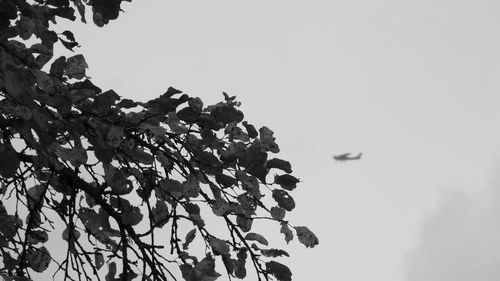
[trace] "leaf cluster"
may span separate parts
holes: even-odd
[[[284,250],[268,248],[269,242],[262,234],[251,232],[254,221],[264,219],[277,221],[287,242],[293,239],[294,229],[300,242],[310,248],[318,244],[318,239],[306,226],[293,227],[285,219],[286,213],[295,209],[295,202],[290,193],[299,181],[292,173],[290,162],[269,156],[280,151],[272,130],[266,127],[256,128],[246,121],[235,97],[224,93],[224,101],[206,106],[199,98],[190,96],[175,88],[170,88],[158,98],[143,103],[123,98],[112,90],[103,91],[86,77],[87,64],[83,55],[54,57],[54,44],[59,43],[71,51],[78,45],[72,32],[66,31],[59,34],[49,28],[60,18],[76,20],[76,12],[85,23],[86,9],[91,9],[92,21],[100,27],[119,16],[121,0],[38,0],[34,1],[6,0],[0,2],[0,160],[1,201],[0,206],[0,252],[2,256],[0,275],[7,280],[30,280],[31,272],[43,272],[56,262],[56,274],[62,274],[65,280],[102,280],[101,269],[108,264],[104,280],[160,280],[175,279],[175,267],[186,281],[214,280],[221,275],[215,269],[216,258],[221,260],[229,277],[245,278],[248,264],[252,265],[260,279],[291,280],[291,272],[285,265],[270,259],[289,255]],[[67,244],[66,259],[57,262],[44,244],[58,228],[57,219],[64,224],[60,237]],[[225,237],[211,232],[205,222],[208,215],[226,226]],[[279,173],[269,182],[269,174],[272,169]],[[201,244],[203,254],[189,247]],[[3,204],[11,200],[14,207],[12,211]],[[159,242],[167,236],[168,246]]]

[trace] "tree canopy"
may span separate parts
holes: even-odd
[[[296,236],[307,248],[318,244],[318,239],[306,226],[292,226],[285,215],[296,207],[291,194],[300,180],[293,175],[290,162],[270,155],[280,152],[272,130],[264,126],[258,129],[246,121],[236,98],[225,93],[221,102],[206,106],[200,98],[192,97],[172,87],[156,99],[144,102],[123,98],[112,90],[103,91],[86,77],[87,64],[83,55],[79,54],[69,57],[53,55],[55,43],[75,52],[79,44],[70,30],[58,33],[52,29],[58,19],[79,20],[85,23],[90,15],[96,25],[101,27],[118,17],[122,0],[0,0],[0,197],[0,276],[7,280],[31,280],[33,273],[53,269],[56,280],[169,280],[206,281],[217,279],[221,274],[215,264],[223,264],[225,273],[230,278],[245,278],[248,269],[253,268],[260,280],[291,280],[291,270],[275,258],[289,255],[285,250],[272,248],[264,235],[253,231],[253,221],[270,220],[280,225],[280,231],[287,243]],[[60,239],[67,246],[62,259],[57,260],[51,249],[44,246],[51,239]],[[213,222],[219,227],[214,232]]]

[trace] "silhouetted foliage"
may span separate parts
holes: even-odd
[[[318,239],[306,226],[291,226],[285,218],[286,212],[294,210],[295,202],[288,192],[294,190],[299,180],[293,176],[290,163],[278,158],[268,159],[268,154],[280,152],[272,131],[266,127],[258,129],[246,121],[235,98],[224,93],[224,101],[206,107],[199,98],[189,96],[171,87],[160,97],[144,103],[122,98],[112,90],[103,91],[86,78],[87,64],[83,55],[54,58],[54,44],[60,43],[70,51],[79,45],[71,31],[57,33],[49,27],[60,17],[74,21],[77,13],[84,23],[90,7],[93,22],[101,27],[119,16],[121,0],[1,0],[0,5],[0,178],[1,182],[0,225],[1,277],[6,280],[29,280],[32,272],[43,272],[52,264],[59,279],[70,280],[147,280],[175,280],[179,273],[187,281],[214,280],[221,274],[215,271],[216,259],[220,259],[230,277],[245,278],[249,263],[261,279],[290,280],[292,272],[273,258],[289,255],[283,249],[268,248],[269,242],[262,234],[251,232],[254,220],[267,219],[279,223],[286,242],[292,241],[295,230],[299,241],[308,247],[318,245]],[[64,260],[55,260],[44,243],[53,238],[56,231],[67,248]],[[225,234],[214,233],[205,222],[208,215],[220,221],[220,226],[226,227]],[[271,168],[275,170],[274,182],[266,181]]]

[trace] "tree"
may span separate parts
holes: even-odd
[[[215,271],[216,261],[221,261],[229,277],[244,278],[249,264],[255,269],[259,279],[291,280],[291,270],[273,258],[289,255],[286,251],[269,247],[267,239],[261,234],[252,231],[253,221],[266,219],[279,223],[286,242],[292,240],[295,232],[299,241],[309,248],[318,244],[318,238],[305,226],[292,226],[284,217],[295,208],[295,202],[290,193],[300,180],[293,176],[290,162],[277,158],[270,158],[269,154],[280,152],[271,129],[263,127],[258,130],[246,121],[235,98],[224,93],[224,101],[206,107],[199,98],[189,96],[172,87],[161,96],[146,103],[123,98],[112,90],[103,91],[86,78],[87,64],[83,55],[54,57],[54,45],[59,43],[71,51],[78,45],[71,30],[57,33],[50,28],[60,17],[75,21],[77,12],[82,22],[86,22],[86,9],[90,8],[93,22],[101,27],[118,17],[122,0],[1,0],[0,5],[0,197],[0,250],[2,256],[0,274],[5,280],[30,280],[32,272],[42,272],[55,263],[55,274],[69,280],[109,280],[175,280],[178,271],[186,281],[215,280],[221,274]],[[55,260],[44,245],[58,231],[67,248],[64,260]],[[204,222],[208,215],[227,228],[223,234],[216,233]],[[166,245],[161,243],[161,237],[168,237]],[[269,180],[271,169],[278,173]]]

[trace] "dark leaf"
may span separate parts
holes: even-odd
[[[122,223],[126,225],[136,225],[140,223],[142,221],[143,217],[142,213],[141,213],[139,208],[135,206],[128,206],[130,207],[124,209],[122,212]]]
[[[256,241],[266,246],[269,244],[266,238],[261,235],[257,233],[247,233],[245,237],[246,240],[251,240]]]
[[[216,279],[221,275],[215,271],[215,261],[213,257],[209,254],[205,258],[195,265],[194,269],[196,276],[204,276],[205,281],[206,280],[214,280]]]
[[[69,50],[73,51],[73,48],[77,47],[80,45],[76,42],[72,42],[66,41],[62,39],[60,39],[60,41],[64,46],[65,47]]]
[[[295,202],[294,200],[286,191],[282,190],[274,189],[272,195],[274,200],[278,203],[279,207],[283,208],[288,211],[292,211],[295,207]]]
[[[64,56],[62,56],[58,58],[52,63],[50,70],[50,74],[55,76],[61,79],[64,73],[64,69],[66,64],[66,57]]]
[[[279,249],[264,249],[260,251],[263,256],[270,257],[274,257],[285,256],[289,257],[289,255],[286,251]]]
[[[219,160],[211,153],[205,151],[195,150],[193,152],[198,161],[204,165],[215,166],[220,164]]]
[[[250,218],[246,218],[242,216],[237,216],[237,217],[236,221],[238,225],[243,232],[247,232],[251,230],[251,228],[253,220]]]
[[[8,271],[12,271],[18,266],[19,262],[17,259],[11,257],[10,253],[6,251],[2,256],[4,265],[6,270]],[[4,276],[0,275],[1,276],[5,278]]]
[[[281,225],[280,233],[283,233],[285,237],[285,240],[288,244],[293,238],[293,233],[288,226],[289,225],[285,222],[282,222]]]
[[[62,34],[66,36],[66,38],[72,42],[75,42],[75,38],[73,33],[71,31],[65,30],[67,31],[63,31]]]
[[[169,98],[170,97],[176,94],[178,94],[182,93],[182,91],[174,88],[173,87],[169,87],[165,93],[162,95]]]
[[[215,255],[228,255],[230,251],[229,244],[226,242],[222,240],[215,237],[211,237],[209,243],[213,250]]]
[[[95,261],[95,265],[97,269],[100,269],[104,264],[104,258],[103,254],[99,252],[95,252],[94,257]]]
[[[298,240],[307,247],[309,248],[309,247],[313,248],[315,246],[319,244],[319,241],[315,234],[306,227],[304,226],[298,226],[294,227],[297,233]]]
[[[249,124],[245,121],[242,122],[244,123],[242,123],[246,130],[249,137],[252,138],[256,138],[258,136],[258,132],[257,131],[253,125]]]
[[[20,165],[20,161],[15,151],[11,148],[4,145],[0,145],[0,176],[7,178],[13,177],[15,174]]]
[[[50,254],[46,248],[42,246],[42,247],[34,251],[27,256],[27,261],[30,267],[35,271],[40,273],[41,272],[45,271],[48,267],[49,263],[50,265],[51,258]]]
[[[274,206],[273,206],[270,211],[270,213],[273,219],[278,220],[283,220],[286,214],[286,211],[282,208]]]
[[[84,23],[86,23],[85,14],[85,6],[82,2],[82,0],[72,0],[75,4],[77,8],[81,18],[81,21]]]
[[[292,173],[291,165],[290,162],[281,159],[275,158],[274,158],[267,161],[267,167],[270,168],[276,168],[284,171],[288,173]]]
[[[236,179],[230,176],[223,174],[217,174],[216,177],[217,184],[218,183],[224,187],[230,187],[236,184]]]
[[[30,231],[28,234],[28,240],[31,244],[44,243],[48,241],[48,233],[42,230],[30,230]]]
[[[114,154],[112,148],[111,148],[107,146],[97,146],[95,147],[94,148],[94,153],[98,160],[99,160],[104,163],[109,163],[112,161],[113,155]]]
[[[67,59],[64,72],[69,78],[82,79],[85,77],[85,73],[88,66],[83,56],[84,55],[78,54]]]
[[[114,281],[116,280],[115,277],[117,271],[116,267],[116,263],[114,262],[110,262],[108,266],[108,272],[105,277],[105,281]]]
[[[194,275],[193,267],[191,265],[187,264],[181,264],[179,266],[183,279],[187,281],[195,281],[198,279],[194,279],[193,275]]]
[[[164,201],[158,200],[157,201],[155,207],[152,208],[152,219],[156,226],[161,227],[163,227],[168,221],[170,217],[168,206]],[[187,236],[186,236],[186,242],[187,240]]]
[[[222,258],[223,262],[228,274],[231,275],[233,274],[234,269],[235,265],[234,264],[234,260],[230,258],[230,255],[222,255]]]
[[[236,278],[243,279],[247,276],[246,275],[245,260],[243,259],[238,259],[235,263],[235,268],[234,273]]]
[[[53,32],[55,31],[48,30],[46,30],[38,34],[43,44],[51,48],[56,41],[57,43],[58,38],[57,33]]]
[[[127,109],[136,107],[138,104],[138,103],[132,100],[128,99],[123,99],[116,105],[119,107]]]
[[[177,116],[180,117],[178,118],[189,123],[191,123],[195,122],[200,114],[201,113],[194,110],[190,107],[186,107],[177,112]]]
[[[146,152],[140,148],[136,147],[135,149],[127,151],[127,153],[131,158],[140,163],[148,165],[152,164],[154,162],[154,158],[150,153]]]
[[[279,281],[291,281],[291,278],[292,274],[289,268],[286,266],[278,262],[274,261],[271,261],[266,263],[266,271],[275,276],[275,278]]]
[[[201,113],[201,112],[203,109],[203,103],[201,99],[197,97],[195,98],[191,98],[188,100],[188,104],[190,108],[196,112]]]
[[[293,176],[288,174],[283,174],[285,175],[275,175],[275,179],[274,181],[275,183],[280,185],[282,188],[290,191],[296,188],[296,184],[301,181]]]
[[[238,123],[242,121],[244,117],[243,113],[235,108],[231,105],[221,105],[214,107],[210,112],[211,116],[217,121],[221,122],[225,124],[228,124],[232,122]]]
[[[193,229],[186,234],[185,241],[182,246],[183,246],[183,249],[186,250],[188,249],[189,245],[194,239],[196,236],[196,229],[197,228]]]
[[[55,14],[61,17],[74,21],[76,18],[74,15],[74,9],[70,7],[62,7],[54,9],[54,14]]]
[[[35,60],[37,63],[40,69],[44,66],[51,60],[53,56],[51,55],[41,54],[37,56]]]
[[[265,126],[259,129],[260,136],[260,139],[268,151],[273,152],[271,153],[276,153],[280,152],[279,147],[275,141],[274,132]]]

